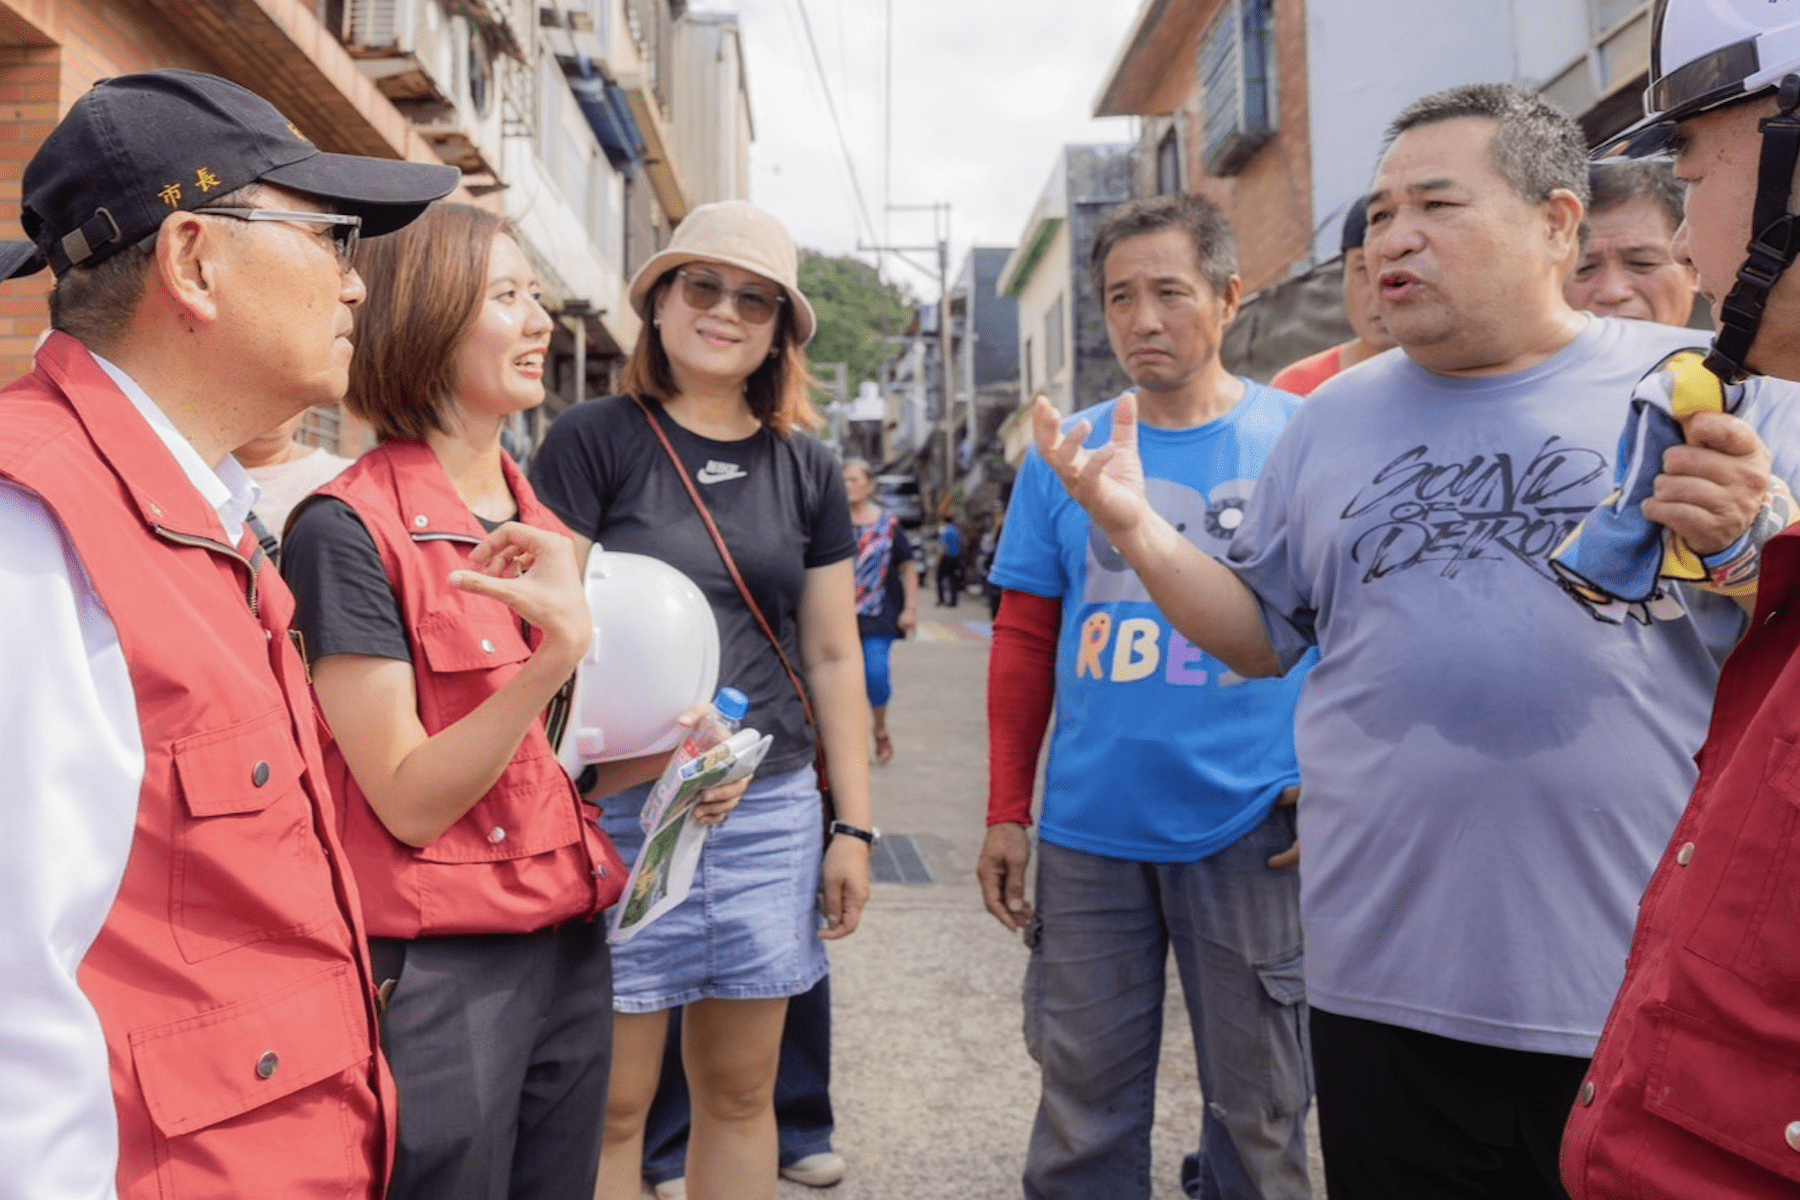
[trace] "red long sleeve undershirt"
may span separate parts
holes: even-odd
[[[1054,705],[1056,646],[1060,625],[1061,600],[1006,589],[993,629],[988,678],[989,788],[987,824],[1031,824],[1031,804],[1040,751]]]

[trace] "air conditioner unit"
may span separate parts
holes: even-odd
[[[348,0],[346,23],[347,39],[353,50],[378,51],[384,49],[403,53],[408,37],[413,0]]]
[[[348,0],[347,47],[365,73],[388,98],[403,106],[456,106],[465,102],[459,47],[462,22],[448,16],[438,0]]]
[[[1271,0],[1226,0],[1200,48],[1199,71],[1203,101],[1200,156],[1204,169],[1215,175],[1235,175],[1275,133],[1274,20]]]

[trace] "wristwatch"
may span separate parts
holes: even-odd
[[[862,840],[872,847],[879,843],[882,836],[880,830],[874,828],[866,830],[842,821],[833,820],[829,827],[829,832],[834,835],[842,834]]]

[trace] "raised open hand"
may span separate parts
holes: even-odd
[[[1033,408],[1033,423],[1036,445],[1048,465],[1054,470],[1072,498],[1080,504],[1104,533],[1115,541],[1134,532],[1150,510],[1145,497],[1144,473],[1139,453],[1135,394],[1122,395],[1115,407],[1110,442],[1091,452],[1082,445],[1093,429],[1085,419],[1078,421],[1066,434],[1061,431],[1061,415],[1047,400],[1040,398]]]

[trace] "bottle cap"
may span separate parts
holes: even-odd
[[[741,721],[747,714],[749,706],[748,697],[738,689],[727,687],[719,691],[714,702],[715,709],[724,718],[731,721]]]

